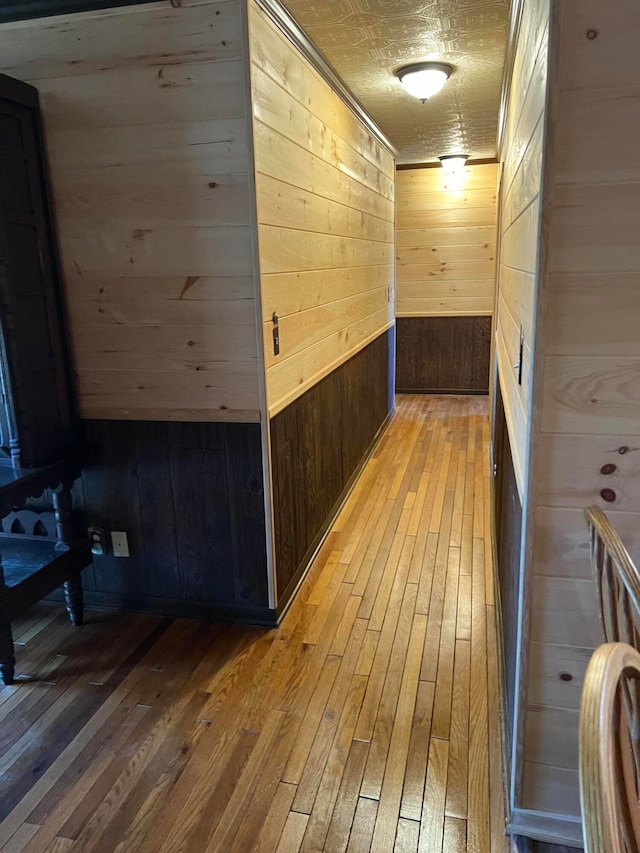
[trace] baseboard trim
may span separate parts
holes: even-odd
[[[506,830],[507,834],[511,836],[523,836],[534,840],[552,844],[567,846],[578,849],[583,849],[582,825],[580,820],[571,816],[514,808],[511,812],[509,823]]]
[[[177,618],[192,618],[207,621],[233,622],[258,627],[277,628],[276,611],[269,608],[246,607],[191,601],[144,597],[129,594],[92,592],[84,590],[84,601],[86,609],[108,609],[133,612],[147,612],[156,615]],[[54,595],[46,599],[50,601],[62,602],[62,592],[59,597]]]
[[[299,589],[306,579],[308,573],[332,526],[347,500],[395,414],[395,408],[392,408],[383,422],[360,462],[349,479],[339,498],[334,505],[321,529],[313,541],[304,558],[299,569],[285,589],[281,599],[284,603],[276,607],[277,622],[279,625],[294,600]]]
[[[396,394],[415,395],[427,395],[450,396],[489,396],[488,388],[480,390],[476,389],[423,388],[412,388],[406,389],[400,388],[396,388]]]

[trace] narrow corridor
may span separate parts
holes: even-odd
[[[40,605],[16,627],[18,671],[34,679],[0,690],[0,849],[7,851],[80,851],[166,853],[212,851],[388,851],[434,853],[505,851],[492,564],[489,529],[488,424],[486,398],[410,397],[398,397],[396,416],[335,523],[297,599],[277,631],[139,615],[91,613],[80,639],[58,608]]]

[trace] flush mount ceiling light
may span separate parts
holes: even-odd
[[[444,63],[436,62],[421,62],[402,67],[396,73],[400,81],[408,93],[425,102],[440,91],[454,70],[452,66]]]
[[[465,165],[468,159],[468,155],[463,155],[460,154],[456,155],[447,155],[439,157],[440,162],[443,168],[447,172],[452,173],[460,171]]]

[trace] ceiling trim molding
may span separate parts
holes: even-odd
[[[396,171],[437,168],[441,168],[441,163],[432,161],[430,162],[409,163],[397,164],[396,167]],[[469,159],[465,164],[465,168],[473,166],[496,164],[500,162],[496,156],[491,158],[485,158]]]
[[[367,130],[395,157],[399,153],[389,139],[374,121],[344,82],[293,17],[286,9],[279,0],[255,0],[256,4],[275,24],[287,38],[300,52],[340,98]]]
[[[158,0],[1,0],[0,5],[0,25],[10,22],[63,15],[104,10],[108,9],[154,2]],[[179,0],[175,0],[170,5],[180,5]]]
[[[502,159],[502,155],[508,110],[508,104],[514,68],[517,46],[519,38],[524,4],[524,0],[512,0],[503,78],[498,119],[496,149],[498,159]]]

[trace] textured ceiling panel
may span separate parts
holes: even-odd
[[[502,72],[506,47],[509,0],[283,0],[288,9],[367,110],[399,150],[398,163],[424,162],[445,154],[466,153],[475,158],[494,157]],[[401,65],[422,60],[435,60],[450,63],[456,70],[441,92],[425,104],[407,94],[393,73]]]

